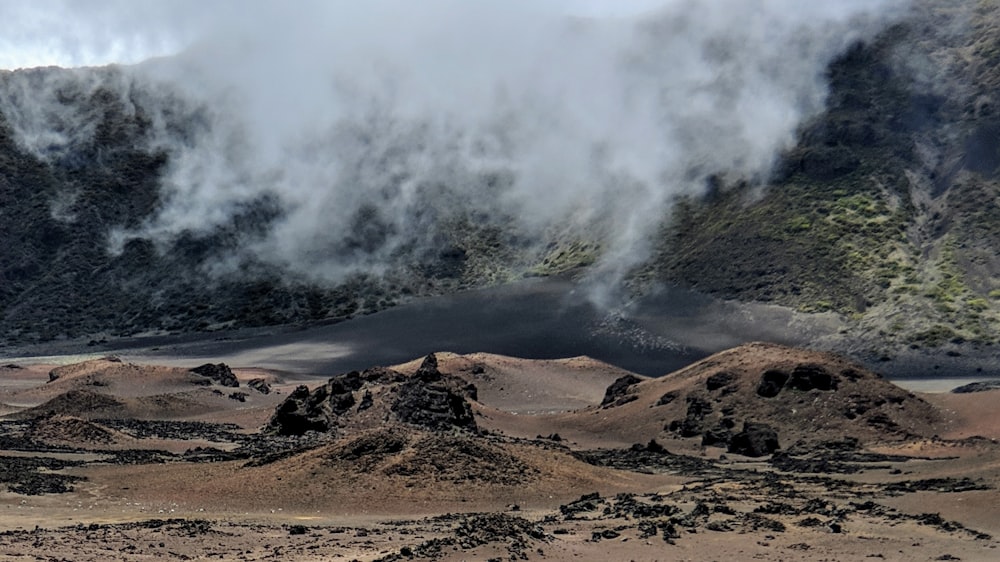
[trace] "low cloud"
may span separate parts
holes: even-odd
[[[167,246],[180,236],[209,234],[256,201],[272,201],[281,211],[266,234],[246,238],[232,265],[247,257],[275,264],[299,276],[335,282],[354,272],[379,272],[400,257],[440,244],[440,225],[457,220],[472,220],[514,229],[522,239],[542,243],[554,227],[600,239],[603,250],[594,272],[602,287],[614,287],[629,270],[648,256],[650,240],[677,195],[702,193],[711,176],[765,183],[777,155],[794,144],[797,127],[825,107],[827,64],[854,42],[870,38],[906,8],[903,0],[864,0],[806,3],[795,0],[727,0],[646,2],[619,10],[572,6],[570,2],[379,1],[370,2],[220,3],[208,15],[195,3],[142,3],[139,14],[162,15],[162,23],[111,16],[114,28],[135,30],[96,44],[106,52],[118,46],[184,45],[176,54],[109,72],[83,69],[57,75],[6,75],[0,108],[25,146],[46,159],[59,158],[94,131],[87,108],[58,102],[59,85],[73,81],[118,92],[129,108],[149,114],[155,125],[144,143],[171,156],[162,184],[164,207],[140,228],[114,231],[111,241],[119,249],[129,238],[149,238]]]

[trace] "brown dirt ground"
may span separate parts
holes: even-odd
[[[87,478],[68,493],[30,496],[0,490],[0,560],[101,560],[206,559],[371,560],[398,555],[405,546],[422,560],[420,546],[445,540],[432,558],[443,560],[482,560],[523,555],[531,560],[893,560],[1000,560],[996,539],[976,539],[960,528],[935,526],[915,517],[929,512],[977,531],[1000,537],[1000,415],[992,405],[1000,393],[912,395],[893,415],[911,426],[913,437],[882,439],[850,421],[777,415],[761,406],[752,395],[761,370],[811,363],[839,372],[849,365],[832,356],[757,344],[730,351],[660,379],[646,379],[632,389],[638,399],[613,408],[597,407],[608,385],[625,372],[587,358],[537,362],[484,354],[439,354],[440,370],[465,377],[478,386],[477,421],[481,427],[510,439],[493,442],[497,475],[516,466],[527,477],[499,483],[485,480],[491,470],[465,458],[463,466],[485,478],[461,480],[452,469],[421,465],[420,451],[467,438],[403,429],[410,447],[360,465],[344,461],[338,441],[258,468],[244,466],[243,461],[118,465],[96,463],[60,471]],[[623,447],[655,438],[669,449],[716,460],[724,451],[666,433],[662,427],[684,410],[653,404],[667,391],[704,394],[705,379],[722,369],[737,373],[735,389],[716,406],[744,401],[752,413],[800,439],[814,423],[820,437],[839,437],[854,430],[871,451],[920,457],[853,474],[778,475],[795,492],[783,497],[754,478],[774,471],[763,461],[730,455],[718,465],[740,471],[747,479],[664,473],[647,474],[588,465],[569,455],[566,448]],[[776,500],[799,506],[813,498],[842,508],[865,500],[868,489],[874,502],[905,516],[853,510],[843,517],[839,534],[828,525],[800,526],[804,515],[767,515],[785,526],[783,531],[753,528],[722,509],[706,516],[716,527],[681,528],[672,545],[658,535],[642,536],[639,517],[610,509],[630,493],[651,502],[655,494],[685,514],[704,502],[745,514]],[[203,410],[187,407],[158,412],[167,419],[233,422],[250,431],[263,426],[274,407],[299,381],[266,370],[237,370],[241,382],[265,376],[277,392],[241,403],[224,397]],[[102,371],[108,385],[95,387],[123,400],[189,392],[185,373],[167,368],[136,366]],[[0,414],[16,413],[61,394],[48,382],[49,365],[0,370]],[[470,513],[485,513],[524,519],[542,529],[541,538],[520,534],[476,544],[454,540]],[[920,491],[893,496],[877,492],[884,484],[930,478],[970,478],[990,489],[955,492]],[[95,450],[153,446],[178,451],[195,444],[182,439],[139,442],[112,432],[110,443],[93,443]],[[596,491],[606,506],[576,518],[564,518],[559,506]],[[69,417],[49,428],[77,445],[89,430]],[[879,379],[866,378],[853,389],[859,392],[898,392]],[[66,387],[95,373],[94,364],[76,369],[59,384]],[[558,432],[565,441],[549,446],[522,440]],[[810,390],[810,402],[840,405],[832,395]],[[398,366],[402,372],[414,371],[419,361]],[[33,456],[26,452],[0,451],[2,456]],[[65,453],[66,458],[90,458],[87,454]]]

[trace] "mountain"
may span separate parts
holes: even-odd
[[[386,265],[350,270],[332,280],[300,273],[243,251],[247,245],[259,244],[290,213],[277,197],[252,196],[225,210],[225,220],[190,227],[169,238],[115,235],[156,228],[156,218],[177,199],[162,187],[185,163],[157,139],[192,145],[216,123],[210,110],[196,100],[138,79],[126,69],[113,67],[86,69],[43,68],[0,73],[0,241],[0,341],[9,345],[69,338],[104,338],[154,332],[185,332],[336,320],[383,309],[415,295],[437,295],[534,276],[569,274],[587,277],[611,245],[601,225],[581,230],[553,224],[534,237],[517,230],[500,210],[492,217],[465,205],[452,185],[422,185],[405,211],[414,232],[401,232],[380,207],[361,205],[346,223],[347,234],[328,252],[335,257],[376,256]],[[783,152],[766,184],[717,171],[701,195],[679,196],[666,213],[648,256],[624,277],[628,290],[637,295],[663,284],[679,285],[724,299],[778,304],[806,313],[836,313],[849,323],[833,347],[867,357],[888,357],[914,347],[937,353],[987,349],[1000,339],[1000,276],[1000,111],[994,98],[1000,79],[1000,8],[994,2],[916,1],[909,12],[870,41],[857,42],[826,67],[827,109],[799,126],[794,147]],[[32,94],[53,91],[59,103],[40,114],[32,113]],[[488,171],[476,180],[484,193],[503,188],[508,177]],[[395,149],[370,143],[373,157],[389,158]],[[386,244],[389,236],[410,238],[412,243]],[[387,126],[373,116],[371,127]]]

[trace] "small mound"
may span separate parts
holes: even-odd
[[[538,471],[500,446],[473,435],[454,434],[450,435],[430,434],[416,441],[393,463],[382,470],[386,475],[406,478],[415,483],[428,482],[465,482],[513,486],[528,483],[536,478]]]
[[[739,454],[763,456],[797,441],[810,442],[854,438],[863,443],[890,442],[931,436],[939,432],[944,418],[931,404],[862,367],[834,354],[797,349],[772,344],[752,343],[722,352],[662,378],[641,381],[621,379],[608,388],[602,410],[601,425],[590,421],[594,431],[626,433],[636,441],[663,437],[662,432],[675,439],[699,439],[702,446],[717,446]]]
[[[108,418],[121,417],[121,413],[126,407],[125,403],[113,397],[86,389],[74,389],[63,393],[37,406],[18,412],[14,417],[22,419],[28,419],[40,417],[67,416],[86,418]]]
[[[325,384],[311,391],[305,386],[298,387],[278,406],[268,423],[266,431],[280,435],[302,435],[308,432],[332,432],[370,429],[390,420],[418,427],[435,430],[461,429],[475,431],[477,427],[468,399],[476,397],[476,387],[458,377],[442,373],[438,370],[436,358],[433,354],[426,357],[421,366],[411,377],[390,369],[378,367],[359,372],[354,371],[333,377]]]
[[[32,424],[29,434],[30,438],[40,441],[51,442],[68,442],[77,445],[108,445],[115,441],[115,432],[102,425],[76,417],[61,415],[39,418]]]

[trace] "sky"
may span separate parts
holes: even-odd
[[[154,57],[173,55],[230,21],[248,17],[254,11],[267,12],[278,7],[287,11],[287,6],[326,5],[329,15],[351,4],[354,0],[300,1],[288,3],[260,0],[0,0],[0,70],[44,66],[95,66],[113,63],[132,64]],[[577,16],[599,18],[631,17],[651,10],[673,0],[535,0],[545,9]]]

